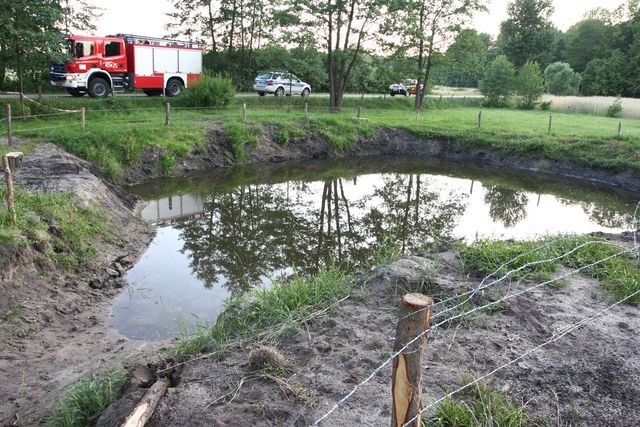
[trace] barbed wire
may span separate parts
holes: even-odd
[[[626,296],[620,300],[589,317],[571,325],[558,334],[554,333],[551,338],[541,344],[534,347],[528,350],[517,357],[498,367],[486,374],[466,384],[436,400],[428,405],[422,408],[418,414],[406,422],[403,426],[410,426],[412,422],[418,419],[424,412],[456,394],[457,394],[504,369],[512,365],[520,360],[559,340],[568,334],[592,321],[597,318],[603,315],[615,307],[640,294],[640,288],[634,292]]]
[[[432,318],[437,318],[462,306],[468,302],[479,292],[502,282],[513,275],[534,266],[558,261],[571,255],[584,247],[599,244],[624,248],[616,243],[600,240],[593,240],[585,242],[560,255],[545,259],[528,262],[517,268],[510,270],[501,277],[485,285],[485,281],[507,266],[513,263],[524,256],[530,255],[555,243],[562,241],[569,241],[568,237],[563,238],[554,239],[527,252],[519,255],[504,263],[493,272],[485,277],[478,286],[466,292],[448,298],[433,305],[435,307],[454,300],[467,297],[465,300],[453,306],[434,313]],[[428,309],[427,307],[408,314],[396,321],[396,324],[405,319],[418,314]]]
[[[630,249],[626,249],[587,265],[575,269],[571,271],[512,294],[509,294],[497,300],[469,310],[446,319],[432,326],[409,341],[377,367],[372,372],[369,376],[355,386],[350,392],[337,402],[332,408],[311,425],[315,426],[330,415],[352,396],[361,388],[374,378],[383,368],[410,347],[414,343],[432,331],[445,324],[452,321],[485,309],[508,300],[532,291],[533,290],[558,281],[600,264],[634,250],[639,248],[635,247]]]

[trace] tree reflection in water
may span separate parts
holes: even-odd
[[[503,186],[498,185],[488,186],[484,197],[485,201],[489,206],[489,215],[493,220],[502,222],[505,227],[511,227],[515,225],[526,218],[527,214],[527,205],[529,200],[527,196],[524,192],[516,190]]]
[[[263,278],[291,267],[304,274],[311,273],[330,262],[346,266],[357,267],[368,261],[376,248],[390,237],[406,252],[413,250],[434,239],[449,238],[457,220],[464,210],[462,196],[446,195],[429,188],[429,182],[419,175],[384,175],[381,184],[373,188],[366,184],[349,184],[349,191],[345,191],[345,182],[342,178],[326,180],[320,186],[303,182],[269,185],[242,185],[229,192],[201,194],[205,215],[179,225],[184,242],[183,253],[189,253],[191,268],[207,288],[221,283],[233,292],[244,292]]]

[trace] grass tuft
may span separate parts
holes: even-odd
[[[70,387],[64,394],[54,411],[48,419],[48,424],[53,427],[81,427],[94,425],[104,410],[120,396],[121,388],[127,377],[127,372],[118,370],[113,370],[101,376],[92,375]]]
[[[495,277],[503,276],[507,271],[523,267],[530,263],[560,256],[589,241],[597,241],[598,243],[584,246],[566,257],[553,262],[547,262],[525,267],[518,273],[512,276],[515,279],[527,276],[540,280],[548,280],[561,265],[574,269],[586,267],[595,262],[611,256],[623,250],[605,239],[588,236],[560,236],[560,238],[549,238],[535,241],[513,242],[480,240],[468,245],[460,245],[458,249],[464,271],[481,275],[490,274],[497,270]],[[598,279],[602,287],[612,298],[621,299],[640,289],[640,270],[637,260],[633,259],[630,254],[625,254],[585,269],[581,272]],[[640,304],[640,295],[628,300],[628,304]],[[520,257],[505,267],[500,266],[516,257]],[[532,252],[536,248],[545,244],[545,248]]]
[[[41,261],[50,261],[55,265],[66,270],[80,269],[96,256],[96,241],[109,239],[106,213],[100,208],[96,206],[83,207],[73,194],[43,193],[29,193],[16,188],[15,195],[15,205],[17,216],[17,227],[12,227],[10,214],[5,204],[0,204],[0,247],[13,247],[18,253],[29,245],[38,253]],[[0,199],[4,200],[6,196],[6,189],[0,187]]]
[[[228,299],[223,312],[214,326],[210,328],[201,328],[194,336],[185,338],[176,346],[176,357],[180,358],[205,351],[216,351],[223,350],[225,345],[232,340],[242,340],[250,339],[258,333],[275,326],[296,327],[304,316],[321,309],[347,295],[349,291],[348,278],[345,274],[336,268],[329,268],[319,272],[313,277],[308,279],[297,275],[285,280],[275,282],[271,288],[253,291],[245,295]]]
[[[517,403],[507,395],[483,383],[479,383],[458,394],[456,399],[449,398],[437,406],[435,415],[422,421],[424,427],[458,427],[475,426],[479,427],[500,426],[536,426],[543,427],[550,426],[550,424],[536,417],[529,416],[524,405]]]

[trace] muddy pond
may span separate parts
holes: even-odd
[[[308,274],[329,263],[337,263],[349,269],[357,269],[369,265],[393,244],[398,252],[411,253],[437,241],[492,239],[525,239],[561,233],[620,232],[630,229],[636,202],[631,195],[594,185],[556,180],[545,176],[518,174],[464,164],[421,159],[376,158],[344,161],[318,161],[229,169],[190,178],[155,180],[129,189],[149,202],[140,215],[157,227],[157,235],[142,258],[128,274],[129,287],[113,304],[109,324],[130,339],[153,340],[164,339],[191,332],[198,325],[214,323],[230,294],[270,285],[273,279],[296,272]]]

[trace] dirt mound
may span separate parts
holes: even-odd
[[[27,244],[22,248],[4,247],[0,250],[0,265],[3,269],[0,286],[3,297],[0,301],[0,372],[2,376],[2,400],[0,404],[0,425],[35,425],[59,396],[61,390],[84,374],[110,369],[116,360],[125,360],[146,345],[141,343],[131,345],[114,332],[105,329],[101,321],[108,313],[110,300],[126,285],[123,276],[127,268],[131,267],[152,237],[153,229],[136,219],[132,213],[138,199],[115,187],[100,176],[92,165],[51,144],[41,144],[25,157],[21,168],[15,172],[15,187],[32,192],[48,192],[75,193],[80,204],[93,207],[96,203],[107,213],[106,227],[121,230],[123,235],[115,235],[111,241],[98,243],[97,251],[99,255],[82,272],[67,272],[57,269],[48,263],[38,263],[38,251]]]
[[[391,353],[401,295],[424,283],[416,267],[421,265],[433,274],[432,262],[414,257],[378,271],[377,279],[363,283],[355,298],[342,304],[336,313],[302,329],[277,345],[279,363],[286,363],[287,369],[274,370],[268,375],[257,373],[250,354],[256,349],[241,347],[219,359],[193,361],[183,366],[180,380],[162,400],[151,421],[152,426],[182,425],[201,426],[246,425],[308,425],[316,421],[388,359]],[[557,425],[639,425],[640,417],[636,407],[640,397],[640,351],[634,337],[640,325],[637,308],[619,305],[602,317],[491,376],[488,382],[527,406],[529,411]],[[596,280],[577,275],[570,277],[566,288],[545,287],[504,303],[499,311],[483,312],[433,331],[427,345],[424,401],[426,405],[459,386],[461,380],[487,373],[542,343],[572,324],[597,313],[608,305]],[[388,424],[391,416],[391,363],[387,365],[320,424],[330,426]],[[456,257],[449,252],[437,259],[445,268],[431,280],[427,293],[446,296],[479,285],[460,276]],[[528,284],[510,283],[512,291]]]

